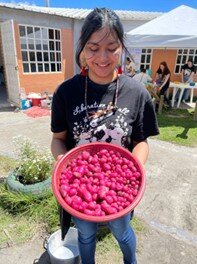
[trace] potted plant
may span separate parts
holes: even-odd
[[[8,176],[6,179],[6,183],[8,190],[16,191],[26,193],[38,194],[42,194],[50,188],[51,188],[51,172],[54,160],[49,150],[50,149],[43,148],[40,147],[28,138],[26,137],[19,136],[14,138],[15,153],[17,164],[16,168],[8,174]]]

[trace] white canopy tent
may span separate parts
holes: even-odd
[[[143,48],[148,47],[155,48],[153,47],[162,48],[197,48],[197,9],[192,8],[184,5],[182,5],[164,14],[126,33],[126,42],[128,47],[132,47]]]

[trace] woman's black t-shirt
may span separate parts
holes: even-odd
[[[156,73],[159,75],[159,83],[160,81],[159,85],[161,85],[164,81],[166,76],[165,74],[162,78],[162,70],[160,69],[158,69]],[[166,87],[166,89],[169,87],[170,83],[170,78],[169,78],[164,86]],[[169,73],[170,75],[170,72]]]
[[[134,141],[140,142],[151,136],[157,135],[159,132],[155,113],[151,98],[147,90],[140,84],[131,78],[123,74],[119,76],[119,82],[117,102],[117,110],[113,113],[90,120],[87,116],[86,112],[95,112],[101,109],[110,102],[113,101],[117,84],[117,81],[104,85],[97,84],[93,82],[88,78],[87,93],[87,106],[85,102],[85,77],[80,75],[76,75],[72,78],[62,83],[56,90],[53,96],[52,108],[51,131],[55,133],[67,131],[67,140],[66,145],[68,149],[70,149],[78,145],[97,141],[110,143],[120,145],[132,150]]]

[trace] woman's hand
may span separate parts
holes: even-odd
[[[161,86],[157,88],[157,91],[160,92],[162,88]]]
[[[57,161],[58,161],[65,155],[61,154],[57,156]]]

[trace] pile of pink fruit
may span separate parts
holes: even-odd
[[[77,147],[66,154],[57,162],[53,172],[53,181],[52,179],[53,192],[61,206],[67,211],[73,215],[85,220],[100,222],[112,220],[120,217],[133,210],[142,198],[145,188],[145,175],[142,167],[138,160],[127,150],[121,147],[106,143],[92,143]]]

